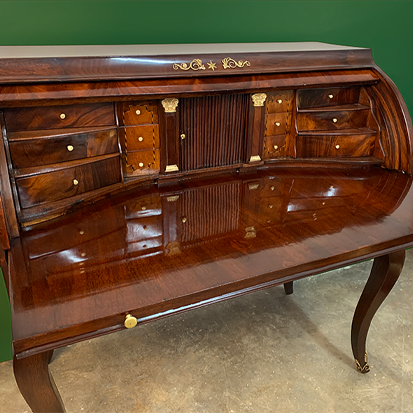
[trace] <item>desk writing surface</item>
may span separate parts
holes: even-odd
[[[87,325],[93,320],[101,320],[100,328],[122,323],[124,313],[132,311],[139,319],[256,285],[283,279],[292,274],[331,268],[338,262],[357,262],[379,250],[413,243],[413,222],[410,209],[413,203],[412,178],[399,173],[373,167],[347,170],[317,169],[296,169],[264,171],[241,178],[237,175],[200,181],[196,184],[189,182],[161,189],[154,187],[131,191],[121,196],[98,202],[93,206],[25,231],[21,238],[13,241],[11,258],[18,271],[11,273],[13,290],[11,305],[16,346],[29,337],[38,337],[40,345],[50,331],[67,329],[67,338],[71,336],[71,326],[82,323],[85,334],[91,327]]]

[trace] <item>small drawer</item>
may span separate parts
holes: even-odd
[[[125,218],[128,219],[138,218],[150,216],[155,215],[162,215],[162,202],[160,196],[151,196],[149,197],[141,198],[141,199],[130,202],[125,205]]]
[[[120,134],[120,140],[123,147],[125,151],[146,150],[159,149],[159,127],[157,123],[152,125],[136,126],[127,127],[119,128]]]
[[[366,127],[369,113],[369,110],[356,110],[354,111],[332,111],[310,112],[298,113],[296,119],[298,131],[305,131],[322,130],[326,131],[330,130],[347,129],[352,129]]]
[[[284,112],[291,112],[292,110],[293,94],[293,90],[286,91],[272,92],[267,93],[266,106],[266,114]]]
[[[92,126],[104,126],[115,125],[114,108],[112,103],[98,103],[96,104],[70,105],[45,107],[17,108],[5,109],[4,113],[6,126],[7,131],[37,130],[81,127]]]
[[[128,220],[127,224],[127,233],[126,240],[128,243],[156,237],[163,235],[162,227],[162,215],[156,215],[154,216],[132,220]]]
[[[147,151],[142,151],[128,152],[125,154],[126,170],[135,174],[155,173],[160,171],[160,150],[149,150]]]
[[[289,124],[290,126],[290,114],[287,112],[283,113],[273,113],[265,115],[265,136],[278,135],[284,135],[290,129]]]
[[[284,193],[285,191],[286,184],[288,184],[288,189],[289,191],[291,179],[283,178],[277,178],[275,179],[265,179],[261,184],[261,188],[260,194],[261,198],[266,198],[281,197],[286,194]]]
[[[260,214],[263,214],[263,218],[264,216],[266,220],[276,221],[280,221],[285,212],[285,205],[281,197],[269,197],[267,198],[262,198],[260,201]]]
[[[158,250],[163,252],[162,236],[158,237],[135,242],[129,242],[125,251],[128,258],[134,256],[145,256],[148,252],[148,254],[152,254]],[[152,250],[156,247],[156,251]]]
[[[358,103],[360,95],[360,87],[354,87],[350,88],[332,88],[310,89],[297,90],[297,106],[299,109],[342,105],[354,104]]]
[[[360,134],[362,135],[344,136],[337,135],[335,136],[298,136],[296,145],[297,153],[297,157],[301,158],[324,157],[356,157],[371,156],[374,150],[376,135],[366,134]]]
[[[28,140],[21,140],[10,142],[9,146],[14,168],[21,168],[45,165],[50,164],[69,161],[112,153],[118,152],[117,135],[116,129],[65,135],[57,137]]]
[[[33,176],[15,179],[22,208],[26,208],[43,203],[56,201],[64,199],[116,183],[121,181],[119,157],[112,158],[60,170],[46,173]]]
[[[270,156],[285,156],[286,154],[286,136],[284,135],[277,135],[275,136],[268,136],[264,138],[264,149]]]
[[[158,124],[158,109],[157,102],[140,102],[135,104],[133,103],[123,103],[120,107],[120,114],[119,118],[120,124],[125,126],[130,125],[153,124]]]

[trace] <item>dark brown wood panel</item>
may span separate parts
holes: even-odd
[[[374,151],[376,136],[370,134],[366,135],[360,134],[361,135],[345,136],[336,135],[334,136],[319,135],[321,136],[297,136],[297,157],[349,157],[372,156]]]
[[[185,135],[184,139],[180,138],[180,146],[181,166],[182,170],[189,170],[235,164],[243,162],[243,147],[246,134],[248,106],[250,95],[234,94],[185,99],[180,100],[180,107],[179,133]]]
[[[115,125],[114,111],[114,107],[112,103],[97,103],[95,104],[67,105],[44,107],[6,109],[4,112],[7,131],[32,130],[70,128],[86,126],[96,126]]]
[[[119,165],[119,157],[113,157],[113,158],[73,167],[53,172],[22,178],[16,180],[21,206],[25,208],[39,204],[55,201],[71,197],[82,193],[113,184],[121,180]]]
[[[332,88],[310,89],[299,90],[297,94],[297,106],[299,109],[308,108],[312,108],[352,104],[359,103],[360,87],[344,88],[330,87]]]
[[[286,135],[277,135],[275,136],[269,136],[265,137],[264,142],[264,148],[263,155],[264,159],[277,157],[282,156],[288,156],[288,149],[286,146],[287,141],[286,140]]]
[[[132,151],[124,154],[125,169],[128,173],[136,175],[149,174],[159,173],[160,167],[160,152],[158,149],[154,150]]]
[[[287,112],[282,113],[271,113],[265,115],[265,136],[278,135],[285,135],[291,126],[291,114]]]
[[[119,122],[121,126],[135,125],[150,124],[155,124],[159,122],[158,117],[158,105],[156,101],[150,102],[139,102],[137,103],[125,102],[118,105],[118,114]]]
[[[323,112],[325,111],[306,113],[298,112],[296,120],[298,131],[316,130],[321,131],[325,131],[341,129],[350,129],[366,127],[368,118],[370,111],[366,110],[349,111],[343,110],[338,110],[336,111],[331,111]]]
[[[77,134],[64,135],[57,138],[30,140],[19,139],[19,140],[10,142],[9,146],[14,168],[23,168],[50,164],[69,161],[96,156],[118,152],[117,133],[117,129],[111,129],[102,131],[82,133],[80,130]]]
[[[293,108],[293,97],[294,93],[293,89],[288,91],[283,91],[271,92],[267,94],[267,98],[265,103],[266,113],[292,112]]]

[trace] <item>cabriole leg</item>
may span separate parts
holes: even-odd
[[[46,352],[19,359],[14,356],[13,364],[16,381],[22,395],[34,413],[60,413],[65,412],[64,406],[53,379],[49,371],[48,364],[54,351]]]
[[[372,318],[395,284],[402,270],[405,258],[405,251],[401,250],[374,259],[373,266],[368,280],[356,308],[352,323],[351,336],[352,349],[357,368],[361,372],[366,374],[369,370],[366,348],[366,338]]]

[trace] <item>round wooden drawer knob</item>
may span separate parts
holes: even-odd
[[[61,113],[59,116],[61,120],[62,118],[62,120],[66,118],[66,117],[65,113]]]
[[[143,140],[143,137],[139,137],[138,140],[140,142],[144,141]]]
[[[136,112],[136,115],[140,115],[141,113],[141,111],[140,110],[136,110],[135,114]]]
[[[335,148],[338,149],[340,148],[340,145],[336,145]]]
[[[79,184],[78,180],[74,179],[73,182],[73,183],[75,186]]]
[[[124,326],[129,329],[135,327],[137,324],[137,319],[131,315],[129,314],[127,314],[124,322]]]
[[[74,150],[74,147],[71,145],[67,145],[67,150],[70,152]]]

